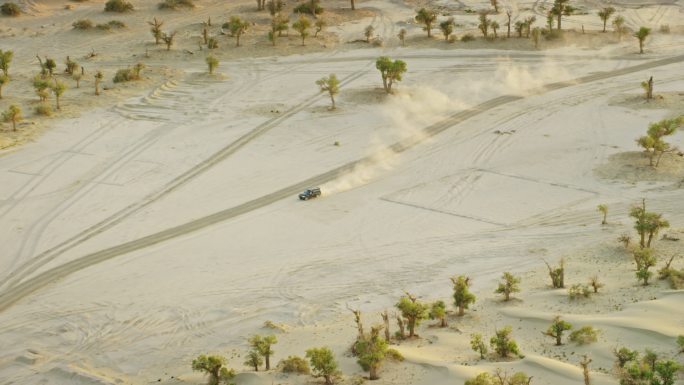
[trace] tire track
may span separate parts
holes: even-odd
[[[197,231],[266,206],[293,195],[310,185],[319,185],[351,172],[359,166],[372,165],[375,159],[374,154],[348,163],[313,177],[244,203],[186,223],[131,241],[96,252],[87,255],[50,269],[12,287],[0,295],[0,311],[4,311],[18,301],[36,291],[50,284],[81,270],[124,254],[152,246],[171,239]],[[412,148],[429,137],[434,136],[461,122],[500,106],[522,99],[522,96],[504,95],[479,104],[472,108],[456,113],[444,120],[424,128],[421,133],[391,145],[385,148],[399,154]],[[646,69],[677,63],[684,61],[684,54],[674,57],[648,62],[614,71],[598,73],[578,78],[573,81],[556,82],[534,90],[533,94],[539,94],[558,89],[637,72]],[[254,138],[261,135],[272,127],[267,123],[252,131],[176,179],[176,183],[161,191],[162,196],[178,187],[183,181],[191,179],[209,167],[236,151]],[[315,96],[289,112],[298,111],[315,102]],[[88,238],[103,230],[96,228]],[[105,229],[114,224],[105,224]],[[274,121],[278,121],[283,117],[277,117]],[[363,73],[350,76],[361,76]]]
[[[277,117],[268,120],[242,136],[203,161],[167,183],[161,189],[150,194],[141,200],[130,205],[64,241],[44,251],[34,258],[28,261],[8,275],[7,279],[0,286],[9,288],[17,284],[30,275],[33,271],[48,263],[58,256],[98,234],[116,225],[128,217],[167,195],[233,154],[253,140],[264,134],[292,116],[311,106],[324,96],[316,94]],[[340,84],[344,86],[365,75],[365,71],[361,70],[343,79]]]

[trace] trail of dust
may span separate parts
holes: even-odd
[[[426,134],[423,128],[433,123],[444,119],[455,110],[464,110],[467,106],[463,103],[452,99],[444,93],[429,87],[417,86],[419,87],[403,87],[395,91],[380,108],[379,113],[387,118],[393,127],[391,138],[384,139],[376,136],[371,137],[369,153],[373,154],[370,162],[357,165],[351,172],[338,179],[321,186],[322,195],[326,196],[349,190],[367,183],[379,175],[396,167],[399,161],[398,155],[389,145],[398,141],[405,141],[418,142],[426,139]]]

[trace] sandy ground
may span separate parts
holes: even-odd
[[[28,114],[18,133],[0,132],[7,147],[0,158],[0,339],[0,384],[203,383],[203,376],[190,370],[191,359],[204,352],[221,353],[239,370],[238,384],[309,384],[311,377],[247,371],[243,366],[247,336],[256,333],[278,333],[274,362],[313,346],[329,345],[336,353],[348,384],[364,374],[347,351],[356,334],[348,307],[361,309],[367,326],[381,321],[379,311],[391,308],[405,289],[427,301],[451,299],[450,276],[470,274],[478,300],[465,317],[450,316],[450,328],[440,329],[427,322],[418,330],[422,338],[396,345],[407,360],[384,365],[378,384],[454,384],[488,369],[522,370],[534,376],[534,384],[581,384],[580,355],[590,353],[595,384],[617,384],[612,367],[613,347],[651,348],[666,356],[676,355],[675,336],[684,333],[684,293],[656,280],[646,288],[637,285],[630,256],[616,239],[633,231],[628,209],[643,198],[670,221],[669,237],[684,239],[684,158],[672,153],[656,171],[633,143],[651,121],[684,113],[682,2],[616,5],[632,29],[645,24],[655,29],[641,56],[633,38],[602,34],[593,3],[578,4],[588,14],[568,17],[564,25],[575,30],[537,50],[528,39],[448,43],[438,34],[430,40],[410,16],[428,1],[359,1],[353,14],[345,1],[330,1],[326,31],[303,47],[293,31],[274,48],[265,40],[267,14],[255,12],[252,1],[202,2],[192,11],[158,12],[154,3],[133,2],[138,10],[126,16],[103,14],[101,2],[73,3],[70,11],[62,1],[24,3],[25,16],[0,19],[0,48],[16,50],[12,82],[4,89],[0,109],[19,102]],[[36,99],[28,83],[37,67],[36,55],[84,57],[93,47],[99,55],[82,60],[88,73],[101,68],[106,74],[104,95],[93,97],[91,78],[64,94],[64,111],[46,120],[29,113]],[[488,336],[503,325],[511,325],[525,358],[510,361],[480,360],[468,345],[471,332]],[[565,290],[550,290],[544,260],[554,263],[563,257],[567,260],[567,285],[585,282],[596,273],[606,285],[598,295],[571,302]],[[542,333],[556,314],[577,326],[592,325],[601,331],[596,344],[556,346]],[[403,59],[410,68],[393,95],[384,95],[374,61],[380,54]],[[203,20],[211,16],[220,40],[218,76],[205,75],[204,53],[197,48]],[[433,1],[442,16],[457,18],[457,35],[476,32],[476,16],[464,11],[488,7],[488,3]],[[171,52],[153,44],[144,22],[157,15],[180,34]],[[215,26],[237,12],[255,23],[237,49]],[[511,303],[502,303],[493,291],[503,270],[522,276],[522,290]],[[86,17],[98,21],[124,19],[129,27],[119,32],[72,31],[71,22]],[[316,92],[315,80],[334,72],[343,81],[336,111],[329,110],[329,98]],[[658,268],[673,254],[675,268],[684,268],[682,241],[657,240]],[[535,14],[541,23],[550,2],[506,2],[516,19]],[[146,64],[142,81],[115,85],[110,81],[114,71],[140,61]],[[320,184],[325,196],[307,203],[296,200],[296,192]],[[657,99],[645,103],[639,83],[653,75]],[[368,24],[374,25],[379,45],[356,42]],[[597,204],[609,205],[608,225],[601,226]],[[401,27],[409,31],[405,48],[395,37]],[[284,331],[263,328],[266,319],[284,325]],[[684,149],[681,132],[669,140]],[[658,32],[667,23],[671,33]]]

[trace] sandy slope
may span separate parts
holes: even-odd
[[[189,361],[200,352],[221,352],[240,369],[247,337],[269,319],[289,326],[281,333],[275,360],[326,343],[338,353],[345,374],[361,373],[353,359],[343,354],[355,335],[346,305],[362,308],[367,324],[380,321],[376,313],[391,306],[405,289],[429,300],[450,298],[450,275],[473,275],[479,300],[472,312],[446,330],[422,328],[422,340],[399,345],[408,362],[386,366],[381,384],[447,384],[495,367],[527,371],[538,384],[573,384],[582,380],[577,357],[590,352],[597,383],[617,383],[611,375],[611,348],[620,345],[674,354],[674,337],[684,332],[681,291],[667,291],[664,282],[637,288],[629,257],[614,240],[631,229],[628,207],[645,195],[651,208],[665,213],[675,236],[682,233],[681,159],[673,156],[657,176],[638,183],[633,176],[650,172],[626,167],[620,154],[636,151],[633,141],[650,122],[682,110],[681,103],[644,105],[630,101],[640,92],[639,82],[653,74],[658,92],[678,94],[684,86],[680,34],[656,35],[650,44],[659,51],[635,56],[633,42],[614,43],[600,49],[587,49],[578,33],[578,48],[537,51],[461,49],[438,40],[426,41],[410,18],[414,4],[361,0],[364,18],[333,27],[318,45],[298,51],[296,38],[285,49],[302,55],[257,58],[269,53],[257,34],[247,37],[245,52],[254,58],[233,58],[238,51],[222,50],[221,77],[206,77],[202,60],[178,51],[152,51],[150,79],[114,95],[105,93],[105,102],[146,90],[109,108],[89,111],[90,101],[73,110],[81,116],[54,122],[41,138],[0,158],[0,241],[3,245],[0,287],[0,377],[6,383],[145,383],[156,381],[199,383],[202,375],[189,373]],[[17,65],[31,63],[33,51],[73,44],[89,51],[88,40],[67,28],[73,18],[100,17],[101,4],[85,3],[68,12],[52,2],[35,8],[29,22],[43,25],[58,44],[24,33],[9,39],[17,50]],[[513,363],[479,362],[467,344],[471,332],[489,333],[510,323],[526,357]],[[582,282],[598,271],[607,286],[601,295],[571,304],[563,291],[548,290],[542,258],[555,261],[562,255],[568,259],[568,282]],[[599,342],[587,347],[556,347],[540,333],[557,313],[577,325],[591,324],[602,330]],[[374,59],[382,53],[405,59],[410,71],[391,97],[381,94]],[[681,7],[674,5],[621,9],[631,25],[670,23],[674,31]],[[222,7],[207,3],[191,13],[172,13],[164,16],[184,31],[178,47],[190,47],[202,19]],[[491,292],[501,271],[512,270],[523,275],[522,301],[502,305]],[[328,111],[328,98],[316,93],[313,81],[334,71],[344,80],[337,111]],[[103,48],[97,65],[117,67],[128,63],[114,34],[97,38]],[[308,383],[308,377],[242,373],[239,384]],[[374,24],[386,47],[342,46],[369,23]],[[142,22],[154,14],[152,4],[138,4],[125,36],[138,36]],[[294,193],[313,183],[323,185],[326,197],[302,204]],[[663,256],[683,252],[679,242],[660,241],[656,247]],[[409,28],[411,47],[399,48],[394,36],[399,28]],[[598,28],[589,15],[572,17],[566,25]],[[610,205],[610,226],[599,226],[598,203]],[[521,16],[549,5],[510,4]],[[143,35],[129,44],[139,56],[149,44]],[[453,8],[458,19],[470,23],[476,18]],[[248,1],[235,5],[254,18]],[[336,49],[307,54],[337,41]],[[177,75],[166,82],[162,65]],[[13,34],[24,21],[10,20]],[[342,22],[350,18],[346,11],[336,14]],[[671,141],[684,146],[681,134]]]

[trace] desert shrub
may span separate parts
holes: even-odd
[[[101,24],[97,24],[96,27],[97,29],[105,31],[108,31],[112,29],[119,29],[127,27],[124,23],[117,20],[111,20],[111,21]]]
[[[132,68],[120,69],[117,71],[113,80],[114,83],[127,82],[127,81],[138,80],[140,79],[140,72],[144,67],[143,63],[138,63]]]
[[[553,268],[548,262],[544,261],[547,267],[549,276],[551,279],[553,288],[564,288],[564,258],[560,258],[559,267]]]
[[[670,32],[670,26],[666,24],[664,24],[660,26],[660,32],[665,34],[669,34]]]
[[[47,116],[51,116],[53,111],[49,103],[39,103],[35,108],[35,113],[38,115]]]
[[[591,289],[586,285],[580,284],[576,284],[571,286],[568,290],[568,294],[570,299],[573,300],[583,298],[587,298],[589,297],[591,293]]]
[[[598,275],[595,275],[589,278],[589,285],[593,288],[593,292],[598,294],[598,290],[603,287],[606,286],[601,282],[600,281]]]
[[[319,348],[315,348],[307,349],[306,356],[310,361],[312,369],[313,367],[312,375],[315,377],[324,377],[326,385],[333,384],[336,379],[341,376],[341,372],[338,369],[338,364],[334,358],[333,352],[328,347],[323,347]]]
[[[556,316],[553,320],[547,331],[543,334],[552,337],[556,339],[556,346],[562,345],[562,336],[564,332],[572,329],[572,325],[566,321],[562,320],[560,316]]]
[[[105,12],[126,12],[133,11],[134,7],[131,3],[125,0],[108,0],[105,5]]]
[[[483,339],[481,334],[477,333],[475,333],[471,335],[470,345],[471,344],[472,349],[480,354],[480,359],[484,359],[488,351],[487,347]]]
[[[82,19],[72,23],[72,27],[75,29],[84,30],[86,30],[94,28],[94,25],[92,21],[88,19]]]
[[[415,327],[420,325],[421,321],[429,317],[429,309],[428,305],[417,300],[417,298],[407,292],[405,297],[403,295],[395,306],[401,313],[403,317],[407,320],[409,332],[409,337],[415,337]]]
[[[194,371],[203,372],[209,376],[209,384],[231,383],[231,379],[235,378],[235,371],[226,367],[226,360],[223,356],[205,355],[201,355],[192,361],[192,370]]]
[[[678,335],[676,342],[678,346],[679,350],[678,354],[684,353],[684,335]]]
[[[630,246],[631,239],[630,235],[626,234],[622,234],[622,235],[618,237],[618,241],[623,244],[624,247],[627,248]]]
[[[180,8],[186,8],[191,9],[195,7],[195,5],[192,0],[165,0],[158,4],[158,9],[162,10],[165,9],[176,10]]]
[[[572,332],[569,336],[569,340],[580,345],[588,344],[597,341],[597,337],[598,331],[591,326],[584,326]]]
[[[388,348],[386,352],[386,358],[395,361],[399,362],[403,362],[405,359],[403,355],[397,350],[392,348]]]
[[[311,3],[312,2],[305,2],[295,6],[293,12],[297,13],[301,13],[312,14],[314,9],[316,15],[323,13],[324,9],[320,6],[319,2],[314,2],[313,7]]]
[[[619,368],[623,368],[627,362],[632,361],[637,359],[639,354],[636,350],[633,351],[625,347],[618,349],[613,349],[613,353],[616,358],[616,364]]]
[[[210,37],[212,38],[208,38],[207,43],[207,48],[210,49],[217,49],[218,47],[218,41],[216,38]]]
[[[513,275],[509,272],[504,272],[502,277],[502,281],[500,281],[496,290],[495,289],[495,293],[504,294],[504,301],[509,301],[511,293],[520,292],[519,284],[521,279]]]
[[[463,42],[467,42],[474,41],[475,39],[474,35],[469,33],[468,33],[464,35],[463,35],[460,40]]]
[[[16,3],[10,2],[9,2],[2,4],[0,7],[0,13],[1,13],[6,16],[11,16],[15,17],[20,15],[21,11],[19,7]]]
[[[464,385],[530,385],[532,377],[529,377],[525,372],[517,372],[510,376],[508,373],[500,369],[496,369],[493,375],[485,372],[481,373],[475,377],[465,381]]]
[[[490,345],[495,352],[502,358],[507,358],[510,354],[520,355],[520,353],[516,342],[511,337],[512,330],[511,326],[507,326],[503,328],[495,331],[495,335],[490,340]]]
[[[298,356],[288,356],[288,358],[284,359],[279,362],[278,366],[283,372],[287,373],[310,374],[310,368],[308,363],[305,359]]]

